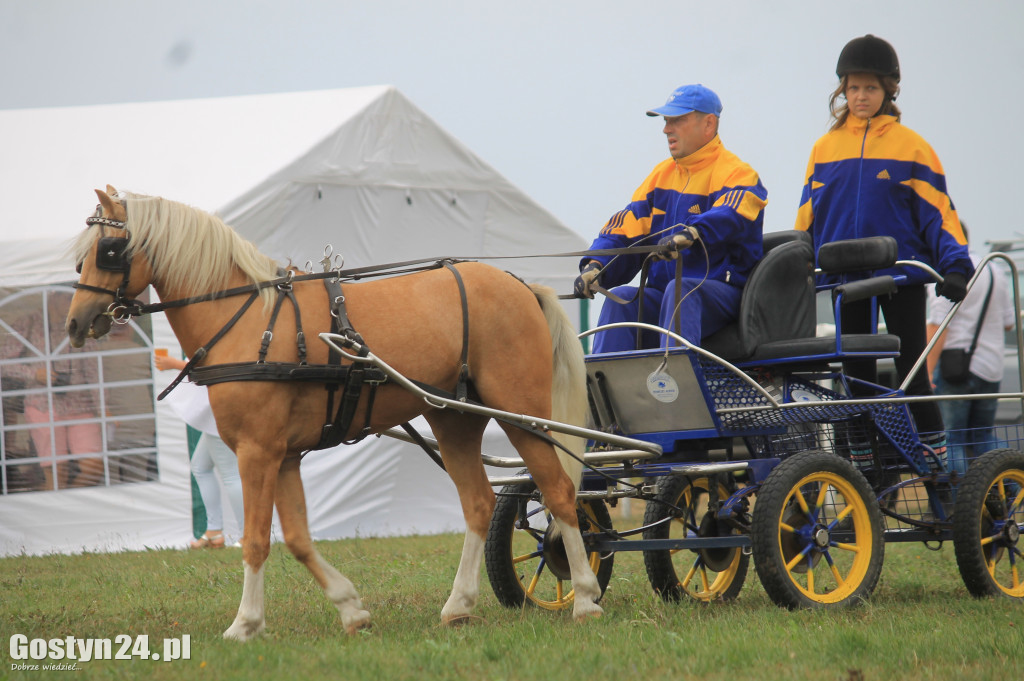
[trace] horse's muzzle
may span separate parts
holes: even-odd
[[[112,324],[112,317],[104,314],[105,308],[98,311],[91,309],[84,309],[77,314],[69,313],[65,328],[71,345],[75,348],[83,347],[87,338],[99,338],[109,332]]]

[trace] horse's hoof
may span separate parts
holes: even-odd
[[[345,624],[345,631],[347,635],[351,636],[356,634],[360,631],[368,629],[372,627],[371,617],[369,612],[365,611],[360,611],[352,620]]]
[[[461,615],[447,616],[442,618],[442,625],[449,627],[459,627],[467,625],[486,622],[485,618],[468,614]]]
[[[578,623],[582,623],[592,619],[600,618],[603,614],[603,609],[595,603],[587,604],[578,603],[574,610],[573,614],[574,620]]]
[[[263,622],[257,623],[236,622],[223,633],[223,638],[227,640],[235,640],[241,642],[247,641],[263,632],[265,626]]]

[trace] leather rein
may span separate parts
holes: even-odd
[[[122,273],[122,280],[115,290],[74,282],[73,288],[109,295],[114,299],[103,314],[118,324],[127,324],[131,318],[200,303],[249,294],[230,320],[206,343],[195,352],[178,375],[156,399],[161,400],[186,378],[200,386],[235,381],[282,381],[323,383],[328,391],[326,422],[315,450],[358,442],[370,434],[370,420],[377,387],[388,380],[383,371],[374,367],[343,366],[338,352],[329,352],[327,365],[308,365],[306,358],[306,347],[299,306],[293,292],[293,283],[323,279],[331,306],[332,332],[356,342],[364,356],[369,350],[348,319],[341,283],[376,276],[390,276],[446,267],[457,280],[462,309],[463,341],[455,398],[461,401],[469,400],[468,333],[468,308],[465,286],[455,264],[471,259],[426,258],[346,270],[325,268],[325,272],[297,274],[295,270],[280,270],[278,278],[200,295],[148,304],[127,296],[131,265],[127,252],[130,234],[125,221],[102,217],[98,206],[97,213],[86,219],[86,226],[110,227],[124,230],[125,236],[100,236],[97,246],[96,265],[98,269]],[[258,361],[198,366],[213,346],[229,332],[264,290],[271,287],[277,288],[277,298],[267,329],[262,334]],[[296,319],[297,363],[265,362],[276,321],[285,299],[290,300]],[[606,249],[544,255],[482,257],[471,260],[608,255],[618,256],[627,253],[649,253],[658,250],[658,246],[641,246],[624,249]],[[364,425],[354,439],[345,440],[364,386],[370,387]],[[444,466],[436,453],[409,424],[401,425],[443,470]],[[446,391],[420,384],[424,388],[439,394],[451,395]]]
[[[235,381],[282,381],[323,383],[328,390],[327,413],[319,443],[312,449],[322,449],[357,442],[370,434],[370,421],[377,386],[387,382],[386,373],[374,367],[342,366],[340,354],[331,350],[328,355],[328,364],[309,365],[300,308],[293,292],[294,282],[323,280],[329,297],[332,321],[331,331],[360,344],[364,356],[369,350],[348,319],[341,283],[342,279],[352,281],[371,276],[392,275],[447,267],[457,279],[463,313],[463,346],[455,397],[465,400],[467,393],[468,311],[465,288],[460,275],[451,260],[424,259],[349,270],[334,269],[319,273],[298,274],[293,270],[280,270],[278,278],[200,295],[150,304],[126,296],[131,267],[126,253],[129,235],[124,221],[95,216],[86,219],[86,224],[125,230],[125,236],[100,237],[97,249],[96,264],[98,269],[123,273],[122,280],[115,290],[75,282],[72,287],[112,296],[113,300],[104,314],[111,317],[114,323],[124,324],[134,317],[219,299],[249,294],[241,306],[219,331],[195,352],[177,376],[156,398],[160,401],[187,377],[199,386]],[[229,332],[258,298],[261,291],[271,287],[277,288],[277,296],[267,328],[261,336],[258,361],[197,366],[208,354],[211,348]],[[294,363],[266,362],[276,322],[285,299],[289,301],[295,314],[298,361]],[[345,440],[365,385],[370,388],[364,426],[354,439]],[[443,464],[433,449],[422,442],[421,446],[443,468]],[[416,432],[405,424],[402,428]]]

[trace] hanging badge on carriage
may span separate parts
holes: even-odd
[[[676,401],[679,395],[679,389],[677,383],[669,374],[664,372],[659,369],[650,374],[647,379],[647,389],[652,396],[660,402],[669,403]]]

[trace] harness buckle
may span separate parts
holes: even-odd
[[[131,315],[132,310],[127,306],[113,301],[102,315],[110,317],[113,323],[123,325],[130,322],[132,314]]]
[[[339,295],[333,299],[330,311],[331,315],[336,318],[340,318],[339,315],[339,309],[345,302],[345,295]]]

